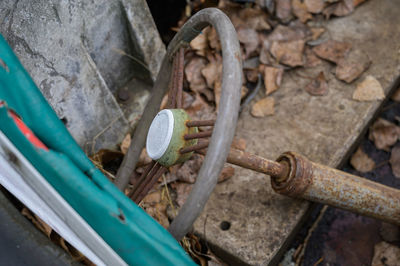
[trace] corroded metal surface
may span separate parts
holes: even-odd
[[[337,80],[334,75],[334,66],[324,62],[321,66],[306,70],[296,70],[285,73],[280,89],[273,94],[276,103],[274,116],[256,119],[252,117],[246,109],[242,112],[237,129],[237,137],[247,139],[247,151],[274,160],[283,152],[290,150],[303,154],[313,161],[333,167],[339,167],[356,143],[358,137],[366,128],[369,122],[381,105],[381,101],[367,102],[357,102],[352,100],[352,95],[358,83],[368,75],[372,75],[378,79],[387,95],[400,73],[400,54],[396,52],[400,47],[400,33],[394,25],[400,24],[400,6],[396,1],[382,0],[368,0],[347,17],[334,19],[320,25],[327,27],[328,37],[340,41],[347,41],[366,52],[373,62],[361,78],[352,84],[347,84]],[[307,214],[309,203],[303,200],[294,199],[275,193],[271,187],[269,178],[262,174],[245,169],[235,168],[235,176],[217,186],[206,206],[205,210],[194,226],[196,232],[207,239],[211,247],[215,247],[219,255],[229,260],[256,265],[265,265],[276,262],[293,236],[302,220]],[[310,96],[304,89],[310,80],[299,76],[316,77],[321,71],[325,71],[328,87],[328,95],[319,97]],[[229,222],[231,226],[228,230],[222,230],[220,226],[222,222]]]
[[[286,195],[326,204],[378,219],[395,224],[400,225],[400,190],[395,189],[369,180],[364,178],[352,175],[326,166],[311,162],[306,157],[290,152],[285,154],[280,158],[286,158],[296,164],[291,164],[291,170],[289,176],[286,180],[279,182],[272,178],[271,181],[272,186],[276,192]]]
[[[247,152],[242,151],[234,149],[231,149],[228,155],[227,162],[236,165],[252,170],[269,175],[271,175],[277,178],[284,177],[287,175],[288,170],[288,166],[282,163],[278,163]]]

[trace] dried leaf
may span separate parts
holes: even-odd
[[[346,82],[350,83],[359,77],[370,65],[371,61],[368,55],[364,52],[358,49],[352,49],[348,55],[337,62],[336,75],[337,78]]]
[[[215,81],[214,89],[214,93],[216,109],[218,110],[221,96],[222,90],[222,84],[220,80],[219,79],[216,83]]]
[[[246,28],[242,27],[242,28],[237,29],[237,33],[239,41],[244,45],[245,53],[245,58],[247,58],[251,55],[257,50],[259,43],[259,38],[257,33],[254,29],[250,28]]]
[[[322,64],[322,60],[316,56],[314,52],[309,48],[307,47],[305,51],[305,67],[314,67],[318,66]]]
[[[191,184],[184,183],[180,182],[178,182],[174,184],[174,186],[176,190],[177,195],[176,202],[180,207],[182,207],[186,201],[191,191],[193,185]]]
[[[390,162],[393,174],[395,176],[398,178],[400,178],[400,145],[396,145],[392,150],[391,153]]]
[[[228,167],[224,167],[221,172],[218,178],[218,183],[219,183],[223,182],[232,177],[235,173],[235,169],[231,166],[226,166]]]
[[[395,93],[391,96],[391,98],[393,101],[400,102],[400,88],[398,88]]]
[[[261,47],[259,56],[259,60],[262,64],[271,65],[277,64],[275,59],[272,56],[269,51],[270,47],[271,46],[269,41],[268,40],[264,40]]]
[[[247,69],[246,71],[245,69],[245,74],[247,81],[254,83],[255,82],[258,80],[258,69]]]
[[[299,0],[292,0],[292,11],[295,16],[303,23],[307,22],[310,19],[312,19],[312,16],[308,11],[306,4]]]
[[[326,95],[328,91],[328,87],[327,82],[325,77],[324,72],[321,71],[318,76],[309,83],[306,87],[306,91],[310,94],[316,96],[321,96]]]
[[[361,148],[358,148],[356,152],[352,155],[350,162],[351,165],[358,171],[364,173],[369,172],[373,170],[375,166],[375,162],[370,158],[368,156]]]
[[[290,21],[292,19],[291,0],[276,0],[276,16],[281,20],[285,23]]]
[[[29,208],[23,207],[21,211],[21,214],[28,218],[36,227],[44,233],[50,238],[50,236],[53,230],[52,229],[52,228],[39,217],[28,209]]]
[[[270,97],[266,97],[258,101],[252,106],[251,113],[254,117],[263,117],[274,114],[274,105],[275,103],[274,98]]]
[[[191,61],[189,62],[185,68],[185,72],[186,78],[189,83],[189,87],[193,92],[197,92],[202,94],[205,95],[208,100],[211,101],[215,98],[214,97],[213,93],[209,90],[205,80],[202,75],[201,70],[205,67],[207,63],[206,59],[205,59],[201,57],[193,57]]]
[[[210,47],[218,52],[219,51],[221,51],[221,45],[216,31],[215,28],[211,27],[209,27],[204,31],[203,32],[207,33],[207,37],[208,41]]]
[[[311,13],[317,14],[322,12],[325,5],[324,0],[304,0],[304,4],[306,5],[308,11]]]
[[[325,32],[325,28],[319,27],[312,27],[314,28],[310,28],[310,29],[312,33],[311,41],[312,40],[316,40]]]
[[[201,70],[201,73],[206,80],[208,88],[214,88],[214,85],[217,80],[221,80],[222,70],[222,58],[218,55],[218,56],[209,58],[212,60]]]
[[[279,42],[273,42],[271,46],[270,52],[279,62],[292,67],[304,65],[303,54],[305,42],[304,40],[295,40],[297,41]]]
[[[214,119],[216,118],[215,109],[204,101],[204,99],[197,93],[195,93],[194,98],[194,100],[190,106],[186,110],[190,117],[194,120],[209,120]]]
[[[351,48],[351,44],[349,43],[336,41],[334,40],[329,40],[313,48],[313,52],[318,56],[329,61],[336,63],[341,59],[349,52]]]
[[[284,71],[284,70],[280,68],[270,67],[266,66],[264,70],[264,82],[266,91],[266,95],[268,95],[277,90],[278,90],[281,84]]]
[[[152,160],[148,155],[146,149],[147,148],[143,148],[139,157],[139,160],[137,164],[138,167],[149,164]]]
[[[278,24],[274,29],[268,36],[267,40],[270,42],[275,41],[291,41],[305,39],[307,34],[299,27],[290,27]]]
[[[251,28],[258,31],[265,30],[270,30],[271,28],[267,21],[267,15],[263,10],[254,8],[247,7],[247,8],[240,9],[238,16],[243,20],[248,28]]]
[[[361,83],[357,84],[357,87],[353,94],[353,99],[359,101],[366,101],[383,100],[385,97],[383,89],[379,81],[374,78],[373,76],[369,75],[364,79]]]
[[[200,34],[194,39],[190,42],[190,46],[196,53],[197,54],[201,56],[205,56],[206,52],[207,47],[208,48],[207,36],[204,32]]]
[[[389,151],[391,146],[395,144],[400,135],[400,128],[394,124],[384,119],[380,118],[371,126],[371,127],[369,131],[369,139],[374,142],[375,145],[377,149],[386,150],[384,151]]]
[[[374,256],[371,263],[371,266],[399,266],[400,258],[400,248],[383,241],[375,245],[374,250]]]
[[[181,181],[192,184],[195,183],[198,171],[199,171],[201,166],[203,162],[203,158],[201,155],[195,154],[190,158],[190,159],[183,163],[176,173],[176,177]]]
[[[120,148],[121,152],[125,155],[127,152],[129,148],[131,141],[131,135],[129,132],[124,138],[122,142],[121,143]]]
[[[157,191],[149,193],[143,198],[142,203],[149,204],[155,204],[160,202],[161,200],[161,192],[162,191],[158,190]]]

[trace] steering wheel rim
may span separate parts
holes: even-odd
[[[169,44],[154,86],[150,99],[145,108],[141,119],[138,124],[134,133],[130,147],[118,171],[115,184],[122,190],[128,185],[130,173],[135,169],[141,151],[144,147],[148,130],[153,119],[157,113],[163,97],[167,90],[171,75],[173,56],[180,48],[189,44],[206,26],[210,25],[214,27],[221,42],[222,56],[222,91],[216,120],[207,153],[189,197],[167,230],[179,241],[191,228],[194,222],[202,211],[217,182],[220,173],[228,155],[235,132],[239,112],[242,81],[242,66],[240,48],[235,29],[227,16],[217,8],[207,8],[198,12],[185,23]]]

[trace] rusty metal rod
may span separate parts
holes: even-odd
[[[134,200],[136,204],[139,204],[148,193],[154,186],[155,184],[162,175],[169,169],[165,168],[167,167],[161,166],[154,175],[155,176],[152,176],[141,190],[138,195]]]
[[[181,47],[178,52],[176,56],[177,57],[177,61],[176,80],[176,108],[182,108],[183,96],[183,80],[184,60],[184,50],[186,50],[182,47]]]
[[[210,137],[212,135],[212,131],[211,130],[209,131],[205,131],[196,133],[188,134],[184,135],[184,139],[186,140],[190,140],[199,138],[203,138]]]
[[[288,152],[281,156],[277,161],[289,163],[291,167],[290,171],[285,179],[279,179],[271,178],[271,183],[274,190],[278,193],[293,197],[301,198],[325,204],[354,212],[363,215],[369,216],[395,224],[400,226],[400,190],[395,189],[375,182],[309,161],[308,159],[293,152]]]
[[[179,153],[180,152],[182,154],[191,152],[203,149],[208,147],[209,143],[208,141],[204,141],[204,142],[199,143],[195,145],[187,147],[180,149]]]
[[[177,57],[176,55],[173,59],[172,72],[171,79],[170,79],[168,95],[168,99],[167,103],[166,108],[172,109],[176,107],[177,82],[177,78],[178,62]]]
[[[156,163],[151,169],[146,176],[145,174],[143,178],[141,183],[136,186],[135,190],[132,194],[131,198],[136,202],[136,199],[149,181],[154,176],[161,166],[160,164]]]
[[[133,187],[133,189],[132,190],[128,196],[131,198],[136,190],[146,178],[146,177],[150,171],[154,166],[156,163],[156,161],[152,161],[152,162],[148,164],[145,168],[143,172],[140,176],[140,177],[135,180],[131,180],[135,182],[132,183]]]
[[[231,149],[229,153],[227,158],[227,162],[236,165],[240,166],[244,168],[252,170],[272,176],[278,178],[284,176],[286,176],[289,171],[288,166],[282,163],[279,163],[275,161],[269,160],[259,156],[246,152],[235,149]]]
[[[215,120],[203,120],[201,121],[188,121],[186,124],[187,127],[192,127],[209,126],[214,126],[215,122]]]

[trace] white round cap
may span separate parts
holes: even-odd
[[[153,120],[150,126],[146,141],[146,149],[149,156],[151,159],[156,160],[162,157],[166,151],[170,143],[172,137],[174,126],[174,117],[172,112],[168,109],[164,109],[157,114]]]

